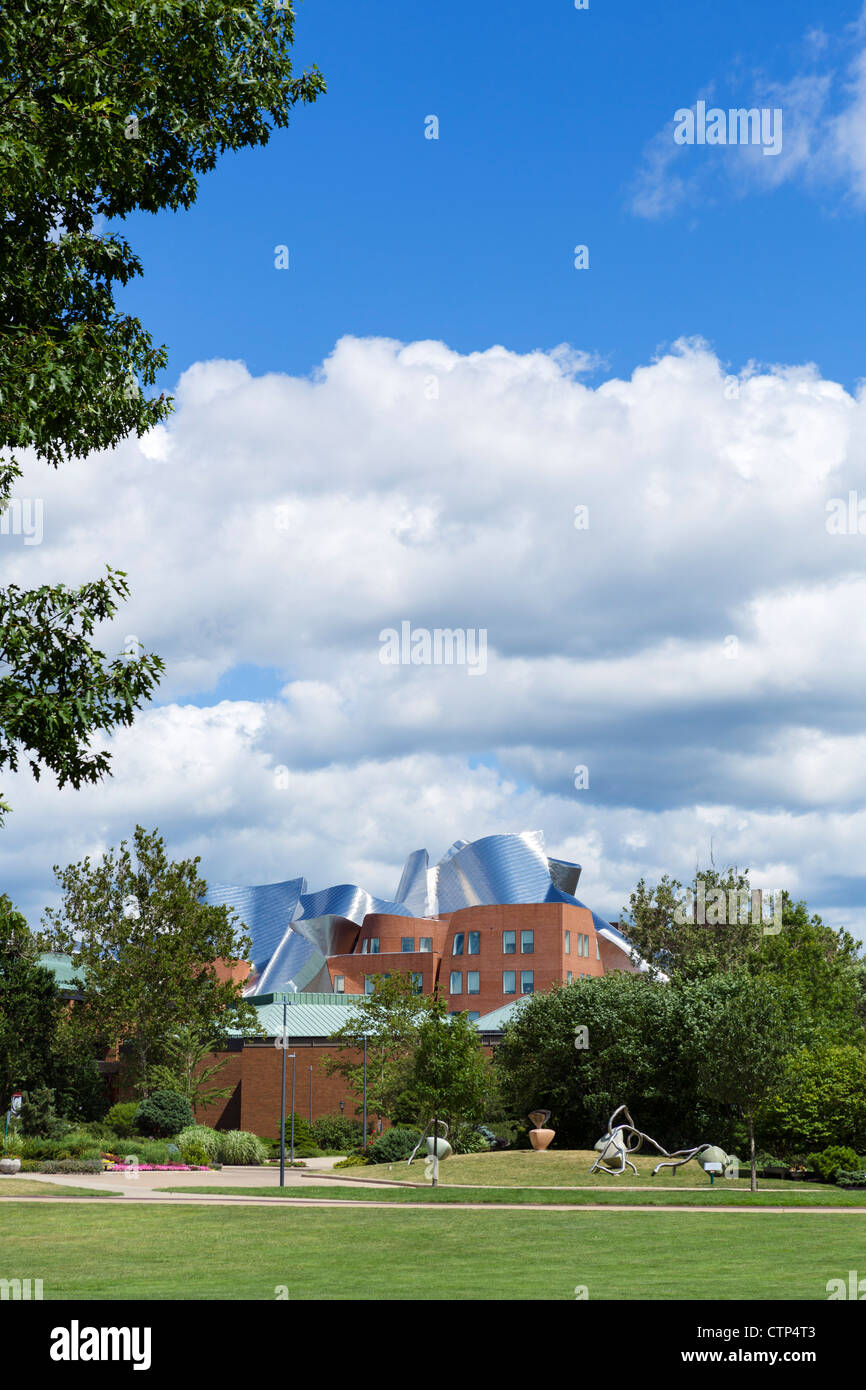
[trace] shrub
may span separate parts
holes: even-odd
[[[421,1131],[414,1128],[396,1127],[382,1133],[368,1146],[367,1154],[373,1163],[392,1163],[408,1160],[413,1150],[421,1138]]]
[[[189,1126],[193,1120],[192,1110],[188,1100],[177,1092],[166,1090],[156,1090],[139,1105],[135,1118],[135,1126],[144,1133],[164,1137],[171,1136]]]
[[[219,1133],[219,1161],[224,1164],[235,1165],[262,1164],[267,1160],[268,1154],[266,1143],[255,1135],[246,1131],[233,1130]]]
[[[854,1150],[841,1146],[830,1146],[821,1152],[809,1155],[807,1159],[807,1166],[817,1172],[824,1181],[830,1182],[835,1181],[837,1173],[841,1170],[851,1171],[857,1169],[858,1159]]]
[[[38,1164],[38,1171],[44,1173],[102,1173],[103,1167],[101,1159],[90,1160],[80,1159],[72,1159],[68,1160],[48,1161]]]
[[[362,1140],[362,1125],[360,1121],[339,1114],[323,1116],[315,1120],[311,1128],[314,1142],[321,1149],[349,1153],[360,1147]]]
[[[360,1154],[352,1154],[332,1165],[335,1170],[368,1165],[369,1160]]]
[[[139,1105],[136,1101],[118,1103],[112,1106],[105,1117],[105,1127],[122,1139],[132,1136],[135,1131],[135,1120]]]
[[[490,1151],[491,1145],[490,1141],[481,1130],[472,1126],[458,1126],[450,1141],[456,1154],[472,1154]]]
[[[866,1170],[856,1171],[848,1171],[841,1169],[836,1172],[836,1183],[840,1188],[847,1189],[861,1189],[866,1188]]]
[[[219,1161],[221,1137],[218,1132],[207,1126],[193,1124],[181,1130],[176,1137],[176,1142],[182,1159],[186,1162],[200,1161],[190,1154],[205,1155],[205,1161]]]
[[[26,1136],[41,1136],[51,1139],[61,1138],[71,1126],[56,1114],[54,1102],[55,1094],[54,1090],[46,1087],[39,1087],[24,1093],[21,1114],[21,1129]]]

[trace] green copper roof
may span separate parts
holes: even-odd
[[[39,964],[50,971],[54,976],[56,985],[59,990],[76,991],[82,989],[82,981],[75,973],[72,958],[67,955],[56,953],[44,953],[39,956]]]

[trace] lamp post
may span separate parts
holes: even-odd
[[[309,1065],[309,1097],[310,1103],[309,1107],[310,1115],[310,1125],[312,1128],[313,1122],[313,1066]]]
[[[364,1046],[363,1073],[363,1148],[366,1152],[367,1142],[367,1036],[365,1032],[363,1036]]]
[[[292,1053],[291,1056],[293,1062],[292,1073],[292,1106],[291,1129],[291,1166],[294,1166],[295,1123],[295,1060],[296,1054]]]
[[[285,1187],[285,1115],[286,1093],[286,1063],[287,1041],[287,1002],[285,997],[283,1001],[282,1044],[282,1072],[281,1095],[281,1134],[280,1157],[280,1186]]]

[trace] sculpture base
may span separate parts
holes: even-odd
[[[543,1151],[547,1149],[555,1136],[555,1130],[546,1129],[534,1129],[529,1131],[529,1136],[532,1147],[537,1151]]]

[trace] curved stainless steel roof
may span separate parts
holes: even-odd
[[[393,901],[380,899],[354,884],[339,884],[308,894],[303,878],[249,889],[216,883],[209,888],[205,900],[233,907],[244,921],[253,941],[252,959],[258,976],[251,987],[258,993],[300,988],[319,973],[341,930],[351,923],[361,926],[367,913],[381,913],[423,919],[482,905],[558,902],[584,907],[573,895],[581,873],[581,866],[559,859],[547,859],[542,831],[493,835],[471,842],[456,840],[439,862],[431,867],[426,849],[415,850],[407,860]],[[610,932],[609,924],[592,913],[596,929]]]

